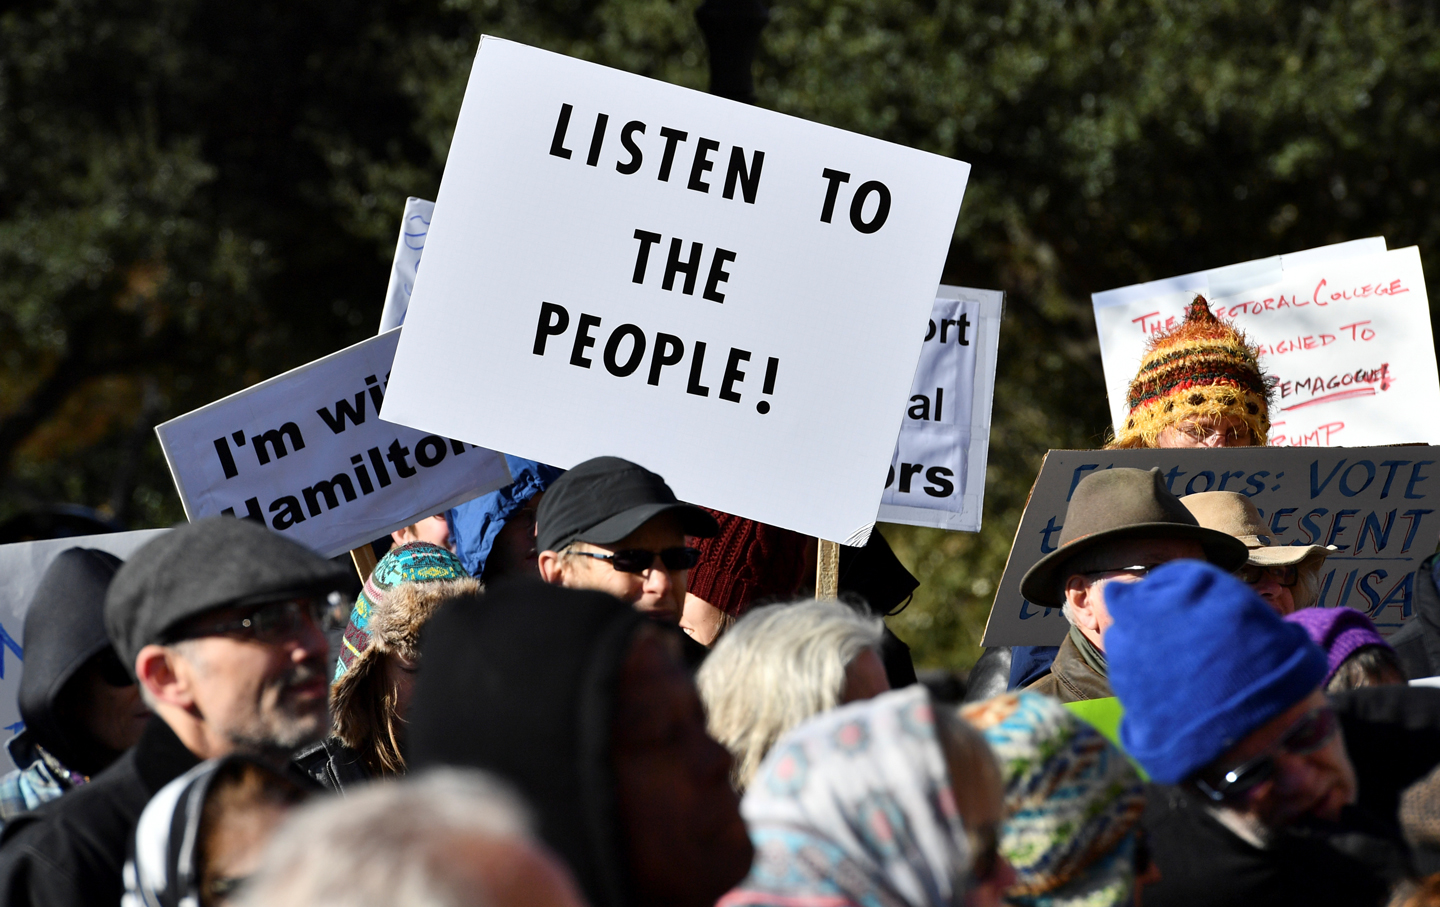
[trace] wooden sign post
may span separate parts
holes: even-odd
[[[817,555],[816,598],[820,600],[834,600],[838,598],[838,587],[840,552],[839,542],[818,539]]]
[[[366,544],[349,551],[353,562],[362,583],[366,582],[376,566],[378,562],[371,544]]]

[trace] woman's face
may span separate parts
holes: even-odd
[[[713,644],[725,627],[724,612],[703,599],[687,591],[679,625],[684,632],[707,648]]]
[[[1196,416],[1166,427],[1161,431],[1156,440],[1156,447],[1163,448],[1238,447],[1252,446],[1258,443],[1245,420],[1235,416]]]
[[[416,676],[418,672],[418,664],[395,653],[386,654],[385,666],[386,676],[394,695],[396,714],[402,721],[406,718],[413,693]]]

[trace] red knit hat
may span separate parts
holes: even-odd
[[[688,588],[691,593],[734,617],[738,617],[754,604],[792,598],[803,584],[807,536],[788,530],[712,510],[706,511],[718,521],[720,531],[716,536],[695,542],[703,554],[699,564],[689,572]]]

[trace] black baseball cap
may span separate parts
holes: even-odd
[[[632,462],[616,457],[597,457],[581,463],[557,479],[547,490],[538,508],[536,551],[557,550],[576,540],[602,545],[618,542],[660,513],[674,513],[679,519],[685,534],[703,538],[716,536],[720,530],[715,519],[699,507],[679,501],[662,477]]]
[[[347,569],[253,521],[221,516],[181,525],[140,547],[118,571],[105,596],[105,623],[111,641],[122,660],[133,673],[136,654],[147,644],[163,642],[165,632],[191,617],[226,606],[259,605],[301,595],[325,595],[346,588]]]

